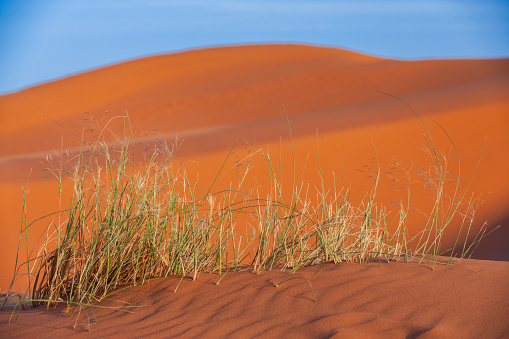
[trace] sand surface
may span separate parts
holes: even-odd
[[[62,307],[47,311],[42,307],[21,312],[15,323],[7,324],[12,312],[0,311],[0,328],[4,336],[67,337],[106,337],[113,336],[136,337],[198,337],[219,338],[230,337],[243,338],[256,337],[279,338],[283,337],[300,338],[501,338],[509,336],[509,287],[509,263],[471,259],[447,266],[438,265],[433,271],[428,265],[410,263],[328,264],[304,268],[293,275],[296,279],[288,280],[276,288],[276,286],[288,278],[288,272],[273,271],[256,274],[248,272],[228,273],[218,286],[219,274],[202,274],[197,281],[184,280],[174,292],[179,282],[179,277],[156,280],[142,286],[137,286],[111,298],[117,300],[102,302],[102,306],[119,306],[123,301],[135,306],[147,306],[134,309],[130,313],[107,309],[87,310],[91,321],[90,328],[85,311],[81,312],[79,318],[66,316]]]
[[[416,110],[428,127],[438,148],[445,154],[452,150],[449,139],[434,121],[444,128],[454,142],[461,160],[460,172],[453,153],[449,166],[455,174],[461,173],[462,188],[476,193],[482,206],[476,213],[475,231],[486,221],[489,228],[502,226],[480,244],[472,258],[509,261],[509,132],[509,59],[401,61],[377,58],[337,49],[297,45],[258,45],[206,49],[150,57],[114,65],[0,96],[0,222],[2,233],[0,272],[0,289],[6,291],[13,271],[22,213],[22,184],[28,189],[28,221],[57,210],[58,194],[55,182],[42,170],[48,166],[46,158],[64,148],[72,153],[79,151],[79,138],[68,130],[91,139],[113,117],[128,114],[138,148],[155,141],[154,136],[173,142],[177,136],[181,144],[178,155],[187,165],[191,174],[200,173],[200,186],[212,179],[235,141],[235,156],[240,159],[248,149],[261,148],[279,163],[280,157],[286,186],[291,186],[292,154],[285,109],[291,125],[298,176],[312,187],[319,186],[317,144],[325,183],[330,187],[333,182],[332,171],[351,192],[360,191],[370,183],[368,173],[361,171],[375,159],[382,168],[395,162],[416,168],[429,166],[429,158],[421,149],[426,143],[424,129],[410,109],[398,100],[379,93],[384,92],[401,98]],[[434,272],[424,267],[392,263],[381,267],[354,265],[328,266],[312,279],[318,302],[310,301],[309,284],[302,279],[293,280],[283,289],[275,289],[272,282],[283,277],[284,273],[236,273],[217,286],[211,283],[218,276],[204,275],[200,282],[184,285],[176,294],[160,297],[175,285],[174,280],[158,281],[133,289],[121,298],[134,303],[154,305],[130,315],[100,311],[99,322],[92,330],[105,334],[136,330],[141,334],[243,336],[259,334],[317,336],[337,334],[347,337],[375,333],[389,337],[421,334],[438,337],[475,337],[493,327],[493,337],[507,335],[508,262],[464,261],[451,267],[439,267]],[[22,316],[16,325],[5,325],[5,312],[0,312],[0,326],[16,333],[43,333],[46,329],[63,336],[74,332],[58,311],[46,313],[37,308]],[[390,177],[382,178],[379,200],[387,204],[404,199],[404,193],[390,187]],[[429,204],[423,191],[415,184],[411,203],[416,209]],[[268,172],[260,163],[250,184],[264,185],[268,184]],[[108,137],[124,134],[123,124],[116,119],[109,126]],[[459,229],[454,222],[445,234],[444,245],[451,246]],[[416,212],[408,227],[416,231],[423,225]],[[32,225],[34,237],[47,225],[48,220]],[[205,299],[212,288],[214,299]],[[481,153],[481,162],[471,182]],[[302,274],[308,274],[316,268],[307,268]],[[113,327],[123,323],[123,330]],[[14,287],[22,288],[21,280]]]

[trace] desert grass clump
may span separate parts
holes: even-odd
[[[305,183],[296,183],[295,154],[291,192],[284,192],[281,175],[278,175],[270,156],[257,149],[240,160],[246,165],[240,171],[237,166],[229,167],[228,162],[232,149],[212,182],[199,191],[197,183],[190,180],[183,162],[175,157],[176,146],[159,139],[151,153],[138,150],[131,137],[107,142],[101,133],[95,141],[88,142],[75,154],[61,151],[58,165],[48,170],[56,179],[60,195],[57,212],[52,214],[40,249],[35,256],[27,251],[26,261],[16,267],[13,283],[23,266],[27,266],[28,280],[27,297],[20,298],[20,304],[30,302],[32,306],[66,304],[70,313],[79,308],[95,305],[121,287],[142,284],[152,279],[172,275],[197,279],[201,272],[218,272],[223,278],[226,273],[246,266],[255,273],[276,268],[296,270],[300,267],[332,262],[367,262],[375,258],[383,260],[409,260],[416,258],[434,263],[439,255],[446,253],[442,245],[443,233],[463,204],[467,206],[462,215],[467,232],[459,256],[465,257],[473,248],[466,245],[473,222],[474,200],[465,199],[466,190],[461,190],[459,175],[455,176],[453,197],[447,197],[447,157],[441,157],[426,127],[432,170],[420,172],[429,184],[434,201],[425,229],[412,235],[408,230],[410,195],[409,187],[407,204],[400,204],[395,216],[390,209],[377,202],[377,192],[382,174],[378,165],[373,174],[372,186],[358,205],[353,205],[347,188],[326,187],[321,169],[319,173],[321,185],[312,199]],[[261,156],[266,165],[271,183],[261,198],[261,188],[245,188],[254,159]],[[234,169],[238,169],[236,182],[216,189],[217,182]],[[449,254],[452,259],[461,243],[460,234]],[[22,233],[29,232],[24,215]],[[70,203],[63,209],[62,204],[68,194]],[[474,245],[483,236],[480,232],[474,239]]]
[[[209,195],[204,199],[197,199],[183,169],[175,165],[172,152],[165,143],[159,146],[140,168],[136,168],[128,141],[121,142],[118,149],[101,141],[78,155],[72,170],[72,192],[69,207],[58,213],[59,223],[56,228],[56,232],[47,238],[36,264],[32,288],[33,306],[56,300],[64,300],[72,305],[103,299],[108,293],[125,284],[133,285],[142,284],[151,278],[167,276],[171,274],[192,275],[194,280],[200,272],[210,272],[221,266],[228,253],[228,246],[234,236],[231,221],[234,209],[221,207],[221,201],[215,209],[213,195]],[[61,169],[53,173],[59,182],[63,181]],[[238,264],[240,259],[236,257],[231,264]],[[56,249],[49,249],[56,244]]]

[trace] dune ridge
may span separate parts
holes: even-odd
[[[129,113],[133,124],[139,130],[156,128],[177,132],[208,127],[251,122],[282,117],[281,105],[285,103],[289,116],[327,111],[331,112],[372,102],[392,101],[375,92],[382,91],[405,98],[420,97],[413,104],[422,115],[477,104],[506,101],[503,89],[507,84],[508,60],[465,60],[401,61],[373,58],[337,49],[292,45],[265,45],[217,48],[144,58],[92,71],[6,95],[0,96],[0,110],[3,122],[0,132],[2,155],[25,153],[28,149],[17,150],[16,147],[50,151],[61,143],[57,137],[50,142],[37,143],[33,141],[63,131],[39,113],[46,114],[71,129],[79,128],[84,112],[97,114],[101,117]],[[391,118],[385,109],[377,114],[366,108],[364,118],[374,124]],[[9,142],[21,133],[29,138],[24,144]]]

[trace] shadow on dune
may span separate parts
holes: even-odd
[[[495,224],[500,226],[490,234],[485,237],[474,252],[472,256],[473,259],[491,260],[500,261],[509,261],[509,216],[506,216],[505,218]]]

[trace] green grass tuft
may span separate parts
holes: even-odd
[[[26,266],[30,289],[18,301],[23,307],[66,303],[69,313],[95,305],[121,287],[143,284],[151,279],[176,275],[198,278],[201,272],[219,272],[222,281],[225,274],[247,266],[255,273],[276,268],[296,270],[300,267],[333,262],[366,262],[373,259],[389,261],[418,259],[436,264],[438,256],[445,253],[442,248],[443,233],[463,203],[467,206],[461,227],[471,228],[476,204],[475,199],[466,199],[466,190],[462,190],[457,176],[453,197],[446,197],[448,159],[438,151],[426,126],[419,118],[427,133],[427,141],[433,166],[423,173],[434,199],[426,227],[419,233],[410,235],[408,230],[409,190],[406,207],[401,203],[397,217],[390,216],[388,210],[375,201],[382,171],[377,167],[373,173],[373,184],[359,205],[354,205],[349,201],[347,189],[326,188],[319,162],[321,187],[316,199],[311,199],[303,185],[296,186],[295,157],[293,152],[293,182],[290,200],[284,200],[288,192],[283,192],[281,174],[277,174],[269,154],[264,154],[259,150],[249,153],[242,161],[247,164],[237,175],[238,183],[227,190],[214,191],[216,181],[232,170],[226,164],[233,151],[228,154],[215,179],[201,192],[189,179],[185,167],[174,157],[175,149],[162,140],[140,163],[136,162],[132,136],[112,144],[105,141],[102,134],[93,142],[86,142],[80,153],[73,157],[62,151],[59,166],[50,170],[56,179],[60,194],[58,211],[51,216],[43,244],[36,255],[26,252],[26,261],[16,266],[13,282],[21,275],[21,267]],[[261,156],[264,160],[272,182],[268,195],[262,198],[257,188],[245,189],[244,184],[249,176],[252,159]],[[62,195],[69,177],[72,186],[70,204],[62,209]],[[473,248],[466,238],[458,256],[465,257]],[[21,234],[28,232],[25,200]],[[460,246],[460,231],[455,245],[450,252],[451,260]],[[473,243],[478,243],[483,234],[479,233]],[[250,232],[240,232],[242,226]]]

